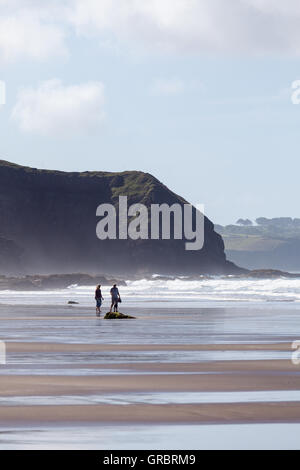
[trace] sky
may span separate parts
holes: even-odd
[[[204,204],[206,214],[214,223],[229,224],[240,218],[275,217],[283,216],[300,217],[298,204],[300,107],[299,83],[292,84],[300,79],[300,1],[294,0],[112,0],[0,0],[0,97],[5,82],[5,104],[0,104],[0,158],[20,164],[41,168],[75,171],[93,170],[106,171],[140,170],[151,173],[175,192],[194,204]]]

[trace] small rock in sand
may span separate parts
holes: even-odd
[[[135,317],[127,315],[125,315],[119,312],[107,312],[104,318],[105,319],[135,319]]]

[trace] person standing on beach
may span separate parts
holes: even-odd
[[[116,284],[114,284],[110,291],[111,297],[111,304],[110,311],[111,313],[113,306],[114,308],[114,312],[117,312],[118,310],[118,303],[120,299],[120,296],[119,291]]]
[[[96,308],[96,315],[99,316],[100,316],[102,301],[103,300],[101,289],[101,285],[98,285],[96,288],[95,292]]]

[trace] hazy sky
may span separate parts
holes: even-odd
[[[232,223],[242,216],[247,218],[285,216],[300,217],[298,205],[300,107],[291,103],[292,83],[300,78],[300,1],[294,0],[124,0],[0,0],[0,79],[6,82],[6,104],[0,107],[0,153],[2,158],[21,164],[44,168],[67,170],[97,170],[110,171],[139,170],[150,172],[174,191],[193,203],[204,203],[207,215],[216,223]]]

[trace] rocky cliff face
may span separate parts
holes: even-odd
[[[225,259],[223,239],[214,230],[213,224],[205,217],[205,241],[203,249],[199,251],[185,251],[185,240],[99,240],[96,236],[96,210],[100,203],[117,204],[120,195],[127,195],[129,204],[142,203],[149,207],[152,203],[182,204],[187,203],[148,173],[136,172],[111,173],[99,172],[69,173],[34,169],[0,161],[0,218],[1,222],[0,235],[2,240],[10,240],[0,244],[0,271],[4,273],[9,271],[46,273],[53,272],[74,272],[83,271],[127,274],[149,272],[185,274],[190,273],[236,273],[241,270]],[[7,253],[1,253],[4,246]]]
[[[8,274],[18,271],[21,267],[21,263],[22,251],[12,240],[7,239],[0,236],[0,272]]]

